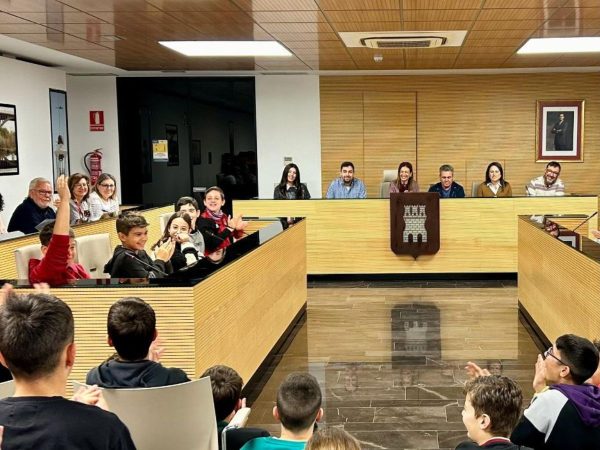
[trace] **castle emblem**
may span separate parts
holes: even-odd
[[[426,205],[404,205],[404,216],[405,228],[403,234],[403,243],[419,242],[427,242],[427,231],[425,227],[425,222],[427,217],[426,212]]]

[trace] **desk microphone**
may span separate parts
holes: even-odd
[[[169,274],[146,262],[137,257],[138,256],[133,253],[129,252],[126,252],[126,255],[133,259],[134,259],[140,263],[147,268],[151,269],[150,273],[149,271],[148,278],[156,278],[156,276],[152,271],[155,271],[165,276],[168,276]]]
[[[576,227],[572,230],[575,231],[580,227],[590,220],[591,219],[599,213],[596,211],[588,217]]]

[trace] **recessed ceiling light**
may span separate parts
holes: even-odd
[[[547,53],[569,53],[592,52],[600,52],[600,37],[571,37],[567,38],[533,38],[528,40],[524,46],[519,49],[517,53],[522,54]]]
[[[226,56],[230,57],[235,56],[249,57],[266,56],[291,56],[290,52],[278,42],[274,41],[159,41],[160,44],[187,56],[204,56],[221,57]]]

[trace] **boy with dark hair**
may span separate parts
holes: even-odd
[[[315,377],[307,373],[291,373],[284,380],[278,389],[276,405],[273,409],[273,415],[281,425],[281,438],[265,437],[254,439],[243,446],[241,450],[273,450],[277,449],[296,450],[303,450],[308,439],[312,436],[315,423],[321,419],[323,412],[321,405],[322,396],[319,385]]]
[[[245,399],[241,399],[241,393],[243,385],[243,381],[239,374],[232,368],[222,365],[216,365],[206,370],[200,377],[210,377],[212,388],[215,411],[219,435],[240,408],[245,407]]]
[[[0,400],[0,423],[4,426],[3,447],[9,449],[111,449],[118,450],[135,449],[128,430],[117,416],[100,408],[65,399],[67,379],[75,361],[74,324],[71,309],[58,298],[47,294],[33,293],[25,295],[9,295],[0,309],[0,362],[9,368],[13,375],[15,384],[15,396]]]
[[[467,441],[460,444],[455,448],[463,450],[490,448],[488,449],[516,450],[520,447],[510,442],[509,437],[520,416],[523,399],[520,387],[512,380],[504,376],[479,376],[465,384],[465,402],[462,414],[462,419],[467,431],[467,436],[475,442]]]
[[[166,368],[159,363],[157,357],[148,358],[151,346],[157,337],[155,313],[151,306],[139,298],[130,297],[119,300],[111,306],[108,315],[107,325],[108,335],[108,345],[113,346],[117,352],[116,358],[108,360],[88,373],[86,380],[87,385],[96,385],[107,388],[116,388],[157,387],[171,385],[190,381],[183,370],[175,368]]]
[[[201,213],[199,219],[206,219],[202,222],[197,222],[197,227],[205,238],[206,247],[205,252],[206,255],[220,249],[225,248],[244,236],[244,230],[247,226],[247,222],[243,220],[241,214],[236,215],[232,217],[224,213],[222,209],[226,201],[224,191],[217,186],[211,186],[205,193],[204,205],[206,209]]]
[[[168,274],[169,270],[167,263],[170,259],[175,249],[175,245],[170,239],[155,250],[156,260],[152,260],[144,249],[146,243],[148,239],[148,223],[143,216],[135,212],[128,213],[119,215],[116,221],[116,228],[121,245],[115,248],[113,256],[104,267],[104,272],[109,273],[114,278],[160,278]]]
[[[536,393],[510,438],[513,442],[537,449],[567,449],[588,450],[600,448],[600,389],[596,386],[584,383],[597,371],[599,360],[599,352],[592,342],[582,337],[568,334],[558,337],[554,345],[537,358],[533,386]]]
[[[76,253],[75,235],[69,225],[70,215],[70,193],[65,176],[60,176],[57,181],[57,188],[60,199],[55,222],[47,223],[42,229],[39,236],[41,245],[42,259],[29,259],[29,283],[47,283],[54,286],[63,285],[72,280],[91,278],[89,274],[82,265],[75,263]]]

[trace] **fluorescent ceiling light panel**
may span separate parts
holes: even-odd
[[[290,52],[278,42],[274,41],[159,41],[160,44],[187,56],[231,57],[250,57],[291,56]]]
[[[525,45],[518,50],[517,54],[564,53],[599,52],[600,52],[600,37],[571,37],[567,38],[533,38],[528,40]]]

